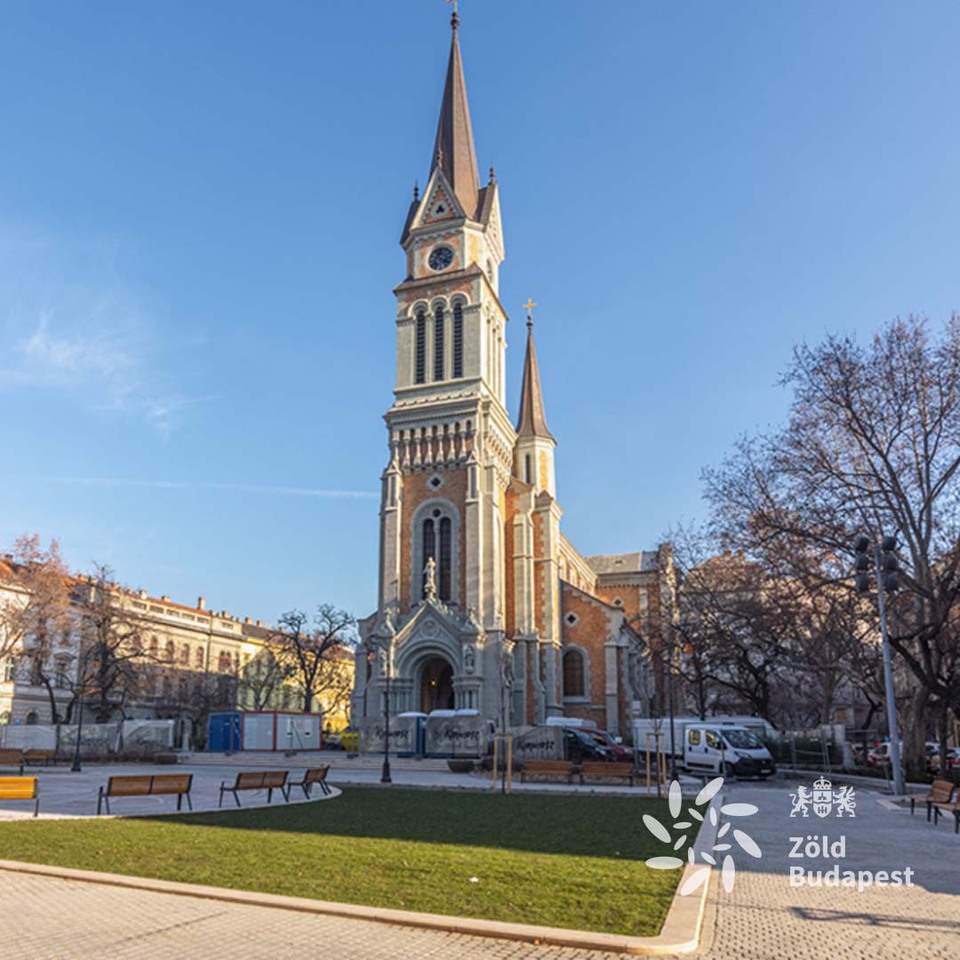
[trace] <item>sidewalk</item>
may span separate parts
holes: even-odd
[[[727,894],[718,881],[712,891],[712,904],[702,942],[704,960],[799,960],[826,958],[830,960],[944,960],[956,958],[960,941],[960,838],[953,833],[952,817],[934,829],[921,809],[915,816],[876,793],[857,788],[856,818],[790,818],[791,798],[799,779],[765,786],[734,784],[726,790],[725,801],[754,803],[760,812],[738,822],[759,844],[763,857],[756,861],[743,854],[737,856],[738,875],[733,891]],[[900,871],[911,867],[915,886],[873,888],[862,891],[845,887],[790,887],[790,866],[826,871],[836,863],[841,870]],[[831,846],[843,836],[845,857],[808,859],[788,856],[794,845],[789,838],[827,835]]]
[[[757,814],[730,821],[759,843],[763,856],[755,861],[735,846],[738,875],[733,890],[727,894],[714,874],[709,913],[699,956],[715,960],[954,960],[960,940],[960,843],[951,822],[929,825],[922,811],[914,816],[875,793],[857,789],[856,818],[790,818],[790,796],[799,780],[764,784],[728,784],[723,802],[754,804]],[[300,914],[287,911],[0,870],[0,891],[8,919],[7,935],[0,941],[0,960],[29,960],[52,957],[67,960],[206,957],[251,960],[311,951],[336,960],[379,960],[383,958],[483,958],[559,960],[609,960],[609,954],[403,927],[348,918]],[[836,862],[841,870],[900,871],[911,868],[916,886],[865,889],[789,886],[789,867],[826,870]],[[394,775],[400,785],[445,786],[451,783],[490,789],[488,781],[400,763]],[[828,837],[828,846],[843,838],[843,857],[809,860],[789,857],[794,837]],[[378,782],[379,766],[362,763],[342,770],[333,782]],[[249,763],[195,770],[206,790]],[[78,776],[89,776],[95,804],[96,783],[104,782],[110,768],[96,768]],[[53,780],[69,781],[64,772],[42,778],[54,793]]]
[[[221,781],[232,783],[238,771],[265,769],[288,770],[294,780],[305,768],[330,764],[329,781],[334,787],[341,784],[380,785],[382,757],[350,757],[339,751],[310,751],[287,757],[283,754],[194,755],[178,765],[84,763],[81,773],[73,773],[68,766],[29,768],[24,773],[40,778],[40,818],[96,815],[98,789],[106,784],[111,775],[190,773],[194,775],[191,797],[194,811],[217,809]],[[391,757],[392,780],[395,786],[443,789],[491,790],[490,775],[450,773],[445,760],[419,760]],[[517,776],[512,784],[515,791],[626,793],[645,796],[645,788],[622,785],[568,785],[560,783],[520,783]],[[115,815],[176,813],[176,801],[168,796],[122,798],[110,804]],[[32,802],[1,801],[0,820],[32,817]],[[266,805],[266,791],[245,793],[240,801],[243,807]],[[224,796],[224,808],[236,806],[231,794]],[[273,803],[284,802],[275,791]],[[320,799],[320,791],[313,790],[313,799]],[[297,799],[299,791],[294,791],[290,800]]]

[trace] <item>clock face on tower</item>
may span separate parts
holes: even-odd
[[[453,251],[450,247],[444,246],[438,246],[431,251],[428,262],[430,268],[436,271],[446,270],[452,264],[454,257]]]

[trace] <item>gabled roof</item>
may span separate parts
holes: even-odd
[[[592,556],[584,558],[589,565],[598,575],[613,574],[626,574],[648,572],[655,572],[658,568],[658,555],[656,551],[642,551],[640,552]]]

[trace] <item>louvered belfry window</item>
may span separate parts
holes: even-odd
[[[416,323],[415,346],[415,383],[420,384],[425,383],[426,359],[426,317],[422,310],[417,313]]]
[[[462,304],[458,303],[454,305],[453,316],[453,364],[452,377],[456,379],[463,377],[463,311]]]
[[[437,306],[435,313],[434,348],[434,381],[442,381],[444,378],[444,337],[445,313],[442,306]]]

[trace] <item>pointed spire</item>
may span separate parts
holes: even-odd
[[[541,386],[533,336],[533,325],[532,308],[537,305],[531,299],[524,305],[527,309],[527,326],[528,332],[521,393],[520,408],[517,431],[519,437],[541,437],[554,440],[546,424]]]
[[[451,49],[430,173],[440,167],[457,196],[468,217],[474,218],[478,204],[479,177],[458,37],[459,17],[454,4]]]

